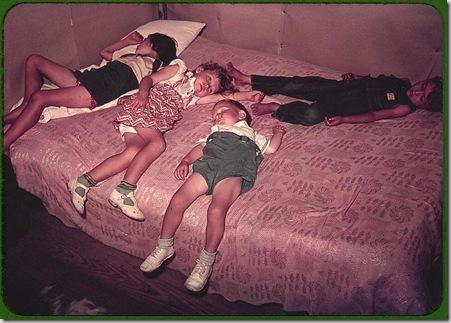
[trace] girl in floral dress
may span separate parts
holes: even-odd
[[[139,91],[134,95],[121,98],[118,102],[121,108],[116,119],[113,123],[120,133],[126,145],[125,149],[120,153],[109,157],[93,169],[77,178],[71,179],[67,185],[71,194],[72,202],[80,214],[85,214],[85,203],[89,189],[98,183],[116,174],[125,170],[125,174],[121,182],[110,195],[108,200],[112,205],[120,208],[123,213],[134,220],[143,221],[145,217],[139,208],[133,192],[137,189],[137,182],[150,165],[164,152],[166,145],[163,134],[174,127],[175,122],[181,119],[183,110],[195,104],[204,104],[216,102],[225,98],[258,102],[264,97],[263,93],[259,91],[237,92],[229,92],[232,88],[231,78],[221,66],[215,63],[202,64],[193,72],[188,72],[183,60],[175,59],[167,66],[156,72],[143,78],[139,85]],[[228,94],[220,94],[228,91]]]

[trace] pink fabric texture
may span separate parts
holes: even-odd
[[[288,312],[305,310],[312,314],[420,314],[430,310],[430,293],[426,275],[441,253],[442,153],[441,114],[418,111],[403,118],[371,123],[330,127],[320,124],[310,127],[286,124],[287,132],[279,152],[265,157],[260,167],[254,189],[238,198],[226,218],[226,230],[210,280],[209,292],[221,294],[230,301],[241,300],[254,304],[273,302],[281,303]],[[184,118],[176,123],[175,128],[165,134],[168,149],[151,166],[138,183],[138,189],[135,195],[147,219],[143,223],[130,220],[106,201],[110,193],[122,178],[122,173],[103,182],[89,192],[86,218],[80,217],[71,204],[65,184],[68,180],[87,171],[109,156],[120,151],[124,144],[111,123],[117,115],[118,107],[36,125],[11,147],[11,158],[21,187],[41,198],[48,211],[69,226],[76,227],[105,244],[144,259],[156,244],[164,212],[172,195],[182,183],[173,177],[173,172],[179,161],[198,140],[209,133],[210,105],[193,107],[182,112]],[[272,75],[315,75],[339,79],[342,73],[295,60],[219,44],[199,37],[181,56],[191,69],[206,61],[213,60],[223,64],[231,60],[237,68],[249,73]],[[203,195],[187,211],[175,238],[176,257],[168,266],[188,276],[203,246],[207,207],[211,198]],[[270,136],[272,126],[279,122],[268,115],[254,119],[253,127],[261,133]],[[279,95],[283,103],[293,100]]]
[[[182,118],[181,112],[183,109],[183,100],[181,96],[173,87],[168,84],[156,84],[150,91],[145,106],[142,108],[134,108],[130,105],[135,99],[137,94],[119,99],[117,104],[121,106],[116,119],[113,123],[118,127],[119,124],[124,124],[133,127],[155,128],[162,132],[166,131],[173,128],[175,122]]]

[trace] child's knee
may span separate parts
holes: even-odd
[[[319,111],[315,110],[309,110],[304,114],[303,118],[301,118],[299,123],[306,126],[312,126],[316,124],[321,123],[324,119],[324,114]]]
[[[31,95],[31,96],[29,100],[30,104],[30,106],[36,109],[39,109],[47,105],[47,95],[44,90],[40,90],[35,92]]]
[[[166,149],[166,140],[165,142],[164,138],[160,138],[151,143],[152,146],[154,151],[159,152],[157,153],[162,154]]]
[[[324,108],[315,103],[310,105],[304,103],[299,101],[297,101],[284,105],[282,108],[278,109],[274,115],[279,121],[295,124],[300,124],[306,126],[311,126],[322,122],[325,115]]]
[[[37,66],[42,63],[43,56],[37,54],[33,54],[29,56],[28,56],[26,60],[26,67],[28,68],[32,68]]]
[[[183,212],[187,205],[186,198],[182,193],[178,191],[173,196],[169,204],[168,209],[169,210],[174,211],[168,213],[179,212]]]
[[[142,148],[141,146],[128,146],[122,153],[123,156],[128,159],[131,160],[139,153]]]
[[[207,214],[207,219],[210,221],[214,220],[212,221],[220,220],[225,217],[226,212],[227,214],[228,208],[220,203],[211,203],[208,209]]]

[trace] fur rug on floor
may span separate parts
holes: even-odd
[[[40,300],[43,306],[42,308],[43,314],[58,315],[93,315],[106,314],[107,310],[103,307],[98,306],[90,300],[86,298],[78,299],[79,298],[74,298],[66,294],[56,285],[50,285],[43,288],[39,294]]]

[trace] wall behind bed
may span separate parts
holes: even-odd
[[[393,74],[400,77],[407,77],[414,81],[425,78],[432,69],[432,75],[441,75],[442,64],[441,37],[441,18],[437,10],[429,5],[415,4],[168,4],[168,19],[175,19],[200,21],[208,24],[201,35],[212,40],[237,46],[291,57],[344,72],[353,72],[357,74]]]
[[[76,69],[91,65],[100,63],[101,59],[98,53],[101,49],[117,40],[138,26],[152,20],[158,19],[158,6],[154,4],[20,4],[11,8],[5,17],[4,24],[4,107],[6,111],[23,95],[24,77],[24,64],[27,57],[34,53],[42,55],[72,69]]]

